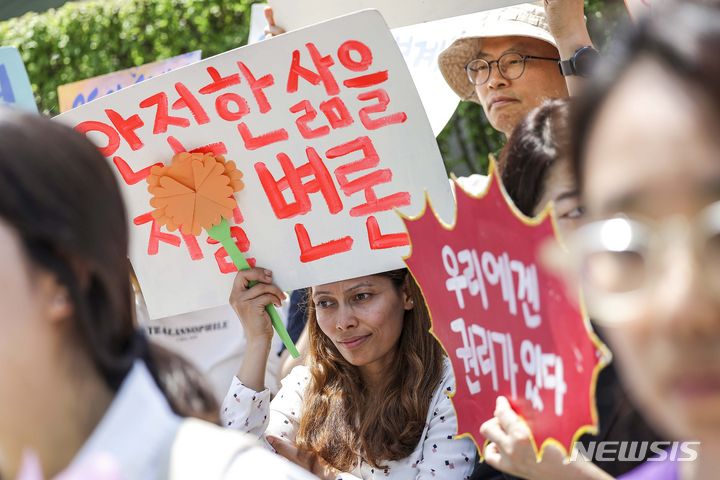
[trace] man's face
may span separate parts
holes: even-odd
[[[530,111],[539,106],[544,100],[568,97],[568,93],[565,81],[560,72],[556,62],[544,60],[527,59],[523,75],[514,80],[507,80],[500,75],[496,64],[492,65],[490,77],[484,84],[475,86],[476,91],[486,115],[493,127],[509,136],[514,128]],[[480,54],[476,57],[491,61],[496,60],[505,53],[511,52],[526,55],[553,58],[558,58],[558,52],[552,45],[537,39],[526,37],[499,37],[483,39]]]

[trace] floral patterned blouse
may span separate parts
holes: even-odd
[[[342,480],[370,479],[423,480],[436,478],[441,480],[469,479],[475,463],[476,449],[474,443],[468,438],[453,438],[457,433],[457,420],[451,401],[447,395],[452,393],[455,383],[450,364],[446,359],[443,377],[431,400],[426,425],[419,444],[410,456],[401,460],[387,462],[387,469],[375,469],[361,459],[355,469],[337,476]],[[310,372],[306,366],[297,366],[282,382],[281,389],[271,403],[269,389],[257,392],[245,386],[235,377],[221,408],[221,418],[225,426],[261,437],[267,434],[287,439],[294,442],[301,414],[303,393],[309,382]]]

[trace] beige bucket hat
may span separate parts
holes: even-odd
[[[465,65],[477,56],[480,51],[483,38],[511,36],[518,36],[534,38],[547,42],[557,48],[556,42],[550,31],[544,9],[540,4],[525,3],[468,16],[469,23],[457,39],[438,56],[439,67],[447,83],[461,99],[479,102],[474,86],[469,82],[465,70]]]

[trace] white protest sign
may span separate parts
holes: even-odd
[[[392,33],[401,51],[419,94],[433,131],[436,136],[441,132],[456,110],[459,99],[444,79],[439,69],[437,59],[440,53],[453,42],[464,29],[467,22],[472,20],[472,16],[466,15],[392,29]],[[265,4],[252,4],[250,33],[248,39],[249,44],[256,43],[265,39],[264,29],[266,24],[264,13]]]
[[[131,258],[152,319],[226,304],[235,270],[224,250],[203,233],[196,237],[167,231],[155,222],[145,180],[152,165],[169,162],[174,153],[184,151],[223,153],[244,173],[245,188],[235,195],[240,208],[235,210],[233,235],[240,249],[257,264],[273,270],[275,283],[287,290],[400,268],[409,249],[403,222],[392,209],[414,216],[424,208],[426,190],[441,218],[450,222],[455,208],[440,153],[408,71],[390,31],[377,11],[364,11],[222,54],[129,87],[55,118],[83,132],[96,143],[117,171],[127,205],[131,232]]]
[[[466,15],[414,25],[396,28],[392,32],[405,60],[419,94],[434,134],[439,135],[457,108],[459,98],[447,84],[438,66],[438,55],[453,42],[463,30],[466,22],[472,19],[473,15]]]
[[[250,45],[256,43],[265,39],[265,30],[267,23],[264,15],[264,11],[268,4],[256,4],[251,5],[250,23],[247,43]]]
[[[238,371],[246,345],[243,329],[237,315],[229,305],[153,320],[137,318],[140,325],[144,330],[150,340],[183,357],[194,365],[201,372],[212,388],[217,399],[221,402],[227,392],[229,381]],[[265,385],[273,391],[277,391],[277,381],[275,377],[280,359],[277,354],[282,344],[278,336],[274,335],[265,376]]]
[[[340,0],[268,0],[269,5],[273,7],[275,23],[288,31],[314,24],[328,19],[360,10],[371,8],[379,10],[390,28],[394,28],[478,12],[528,2],[521,0],[477,0],[473,1],[463,0]]]

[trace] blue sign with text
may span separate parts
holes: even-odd
[[[0,105],[8,105],[20,108],[34,113],[38,112],[37,106],[35,102],[30,82],[22,60],[18,51],[15,47],[0,47]]]

